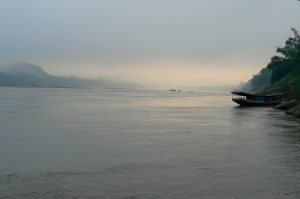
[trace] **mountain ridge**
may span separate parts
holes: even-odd
[[[26,87],[48,87],[71,88],[128,88],[139,89],[144,87],[135,83],[99,79],[92,79],[84,78],[68,77],[58,76],[47,73],[42,67],[37,65],[25,62],[17,62],[15,63],[8,63],[0,65],[0,86]]]

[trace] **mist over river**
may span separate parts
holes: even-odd
[[[231,97],[228,93],[212,92],[175,92],[165,91],[108,89],[104,90],[40,88],[4,88],[0,89],[0,198],[34,199],[63,198],[146,199],[168,198],[175,199],[231,199],[235,198],[250,199],[265,199],[300,198],[300,124],[299,120],[272,108],[240,108],[231,102]]]

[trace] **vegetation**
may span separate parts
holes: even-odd
[[[240,86],[239,90],[250,91],[259,91],[264,89],[270,86],[271,84],[271,75],[272,75],[271,71],[267,68],[263,68],[258,74],[254,75],[253,76],[248,82],[244,84],[242,83]]]
[[[294,37],[291,37],[284,43],[287,44],[283,47],[278,47],[276,52],[280,55],[272,56],[271,61],[268,65],[267,68],[271,70],[272,71],[271,82],[272,84],[276,83],[290,75],[294,76],[295,75],[299,75],[300,70],[300,37],[298,32],[296,29],[292,28],[293,34],[294,32]]]
[[[278,47],[276,51],[277,55],[273,56],[269,64],[265,68],[261,70],[259,74],[253,76],[253,78],[247,82],[248,86],[249,86],[248,90],[259,92],[269,93],[276,92],[281,92],[285,93],[288,98],[296,98],[300,99],[300,36],[298,32],[295,28],[291,28],[293,36],[288,38],[285,43],[285,46],[281,47]]]

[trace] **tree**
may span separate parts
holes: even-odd
[[[275,82],[279,81],[286,76],[292,73],[299,73],[300,71],[300,36],[298,32],[295,28],[290,28],[294,35],[292,36],[294,37],[289,37],[285,43],[285,47],[278,47],[276,51],[278,55],[272,57],[270,62],[267,67],[269,69],[272,71],[271,83],[275,83]]]

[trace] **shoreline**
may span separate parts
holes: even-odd
[[[290,99],[292,100],[285,100],[283,101],[279,104],[274,107],[276,109],[282,110],[285,111],[286,114],[289,115],[296,116],[294,117],[300,118],[300,103],[299,101],[295,99]]]

